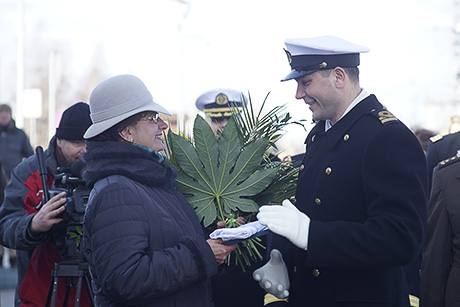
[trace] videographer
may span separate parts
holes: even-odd
[[[51,198],[37,210],[43,199],[43,187],[39,169],[39,162],[36,154],[23,161],[12,171],[11,180],[5,190],[5,198],[0,210],[0,244],[17,250],[17,265],[18,283],[16,289],[15,306],[45,306],[50,285],[54,264],[63,260],[55,246],[55,242],[58,238],[55,231],[62,219],[59,215],[65,211],[66,191]],[[81,159],[82,153],[86,151],[86,146],[83,135],[91,123],[89,105],[79,101],[64,111],[55,135],[49,142],[49,148],[45,150],[43,159],[47,173],[47,182],[50,188],[54,188],[55,178],[59,173],[58,167],[66,167],[71,163]],[[57,304],[63,305],[67,282],[60,282],[58,291]],[[90,302],[85,291],[82,291],[80,306],[89,306]],[[71,289],[69,296],[69,301],[75,300],[75,289]]]

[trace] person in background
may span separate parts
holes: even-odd
[[[229,88],[217,88],[205,92],[198,97],[195,103],[197,108],[205,113],[210,119],[210,125],[214,133],[217,135],[217,131],[222,131],[232,114],[232,107],[241,112],[243,105],[247,105],[248,101],[247,97],[240,91]]]
[[[103,81],[93,89],[90,98],[92,124],[85,134],[87,141],[87,151],[83,157],[84,164],[83,179],[92,188],[84,219],[83,240],[83,250],[90,269],[96,304],[100,306],[198,306],[202,307],[213,306],[210,277],[215,274],[229,253],[235,249],[235,245],[224,245],[222,240],[206,239],[195,211],[174,184],[176,171],[165,164],[165,159],[160,153],[165,147],[161,136],[168,127],[159,114],[171,115],[166,109],[153,101],[152,96],[142,81],[134,75],[118,75]]]
[[[210,125],[215,135],[217,135],[217,131],[222,131],[232,114],[232,107],[239,111],[243,110],[243,106],[247,104],[249,100],[246,95],[240,91],[229,88],[216,88],[205,92],[198,97],[195,103],[197,108],[205,113],[210,120]],[[296,165],[300,163],[303,157],[303,153],[292,156],[289,155],[282,158],[283,160],[292,163]],[[279,160],[279,157],[272,156],[273,160]]]
[[[12,111],[9,105],[5,104],[0,104],[0,158],[2,161],[3,167],[7,180],[10,180],[12,169],[24,159],[30,156],[34,153],[28,137],[23,130],[16,127],[14,119],[12,117]],[[15,254],[7,248],[0,246],[3,250],[2,265],[5,268],[11,268],[10,254]]]
[[[14,119],[12,117],[12,111],[9,105],[5,104],[0,104],[0,157],[2,160],[4,169],[8,179],[10,179],[12,169],[24,159],[34,154],[33,149],[27,136],[23,130],[16,127]]]
[[[429,203],[426,235],[422,257],[421,286],[421,306],[426,307],[449,307],[460,306],[460,201],[460,155],[457,155],[452,158],[440,162],[434,170],[433,177],[433,186]]]
[[[295,79],[297,83],[296,99],[301,99],[309,106],[316,124],[309,133],[305,142],[306,150],[300,170],[294,203],[286,199],[281,206],[262,206],[257,216],[261,224],[266,225],[276,235],[271,242],[270,248],[279,250],[284,258],[290,280],[289,296],[278,293],[287,286],[262,278],[258,282],[269,294],[265,303],[270,306],[367,306],[405,307],[418,304],[418,298],[409,296],[404,267],[416,259],[422,247],[426,220],[427,192],[427,167],[424,153],[415,135],[371,94],[360,87],[359,76],[360,53],[369,52],[368,48],[360,46],[334,36],[286,39],[286,52],[292,70],[282,81]]]
[[[420,129],[415,129],[414,132],[415,135],[419,141],[425,153],[426,154],[428,150],[428,144],[430,140],[433,136],[437,135],[437,133],[431,130],[422,128],[418,128]]]
[[[422,258],[421,254],[421,250],[420,253],[416,260],[412,263],[405,266],[406,279],[408,285],[409,293],[414,297],[420,298],[420,286],[421,258]],[[426,155],[428,149],[428,145],[430,138],[436,135],[436,132],[426,129],[420,128],[413,131],[415,135],[419,141],[423,149]]]
[[[62,226],[60,215],[65,211],[66,196],[64,191],[43,204],[43,187],[39,167],[37,155],[33,155],[19,164],[11,173],[11,179],[5,190],[5,198],[0,210],[0,243],[10,248],[16,249],[18,282],[16,289],[16,301],[15,306],[45,306],[55,263],[63,260],[55,244],[66,236]],[[80,160],[82,154],[86,149],[86,144],[82,136],[91,123],[88,103],[78,102],[65,110],[55,134],[50,141],[48,147],[44,152],[44,162],[47,172],[47,180],[49,188],[53,188],[55,179],[59,172],[57,167],[66,167],[71,163]],[[66,282],[59,282],[57,305],[63,305],[66,289]],[[86,292],[82,292],[81,301],[81,306],[89,306],[90,302]],[[72,288],[70,292],[69,300],[75,301],[76,288]],[[40,204],[41,208],[37,211]]]
[[[8,180],[4,171],[1,160],[0,158],[0,204],[3,203],[4,195],[4,190],[8,182]],[[5,268],[10,268],[11,266],[8,250],[6,247],[0,246],[1,252],[0,256],[2,257],[2,267]]]
[[[431,186],[432,180],[433,170],[438,164],[440,162],[446,159],[453,157],[459,153],[460,153],[460,131],[458,132],[452,133],[445,135],[438,134],[430,138],[426,155],[428,172],[429,188],[429,193],[431,190]]]
[[[218,274],[212,277],[213,294],[215,307],[231,307],[235,306],[235,301],[228,298],[228,291],[231,287],[233,296],[241,298],[238,302],[238,306],[246,307],[262,306],[263,302],[264,292],[252,279],[252,272],[264,263],[263,259],[246,268],[246,272],[243,272],[242,268],[233,262],[229,265],[220,266]],[[200,95],[195,102],[197,108],[205,113],[211,120],[210,125],[216,136],[218,131],[222,131],[232,114],[232,107],[236,108],[236,110],[241,111],[243,106],[248,103],[247,97],[240,91],[229,88],[216,88],[208,91]],[[263,242],[260,244],[266,245],[265,237],[262,237]]]

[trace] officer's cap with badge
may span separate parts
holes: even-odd
[[[240,91],[234,89],[226,88],[219,88],[217,89],[209,90],[198,97],[196,101],[196,107],[200,110],[205,112],[209,117],[214,118],[219,118],[230,117],[232,114],[232,107],[237,109],[241,112],[243,105],[247,105],[247,99],[245,95]]]
[[[333,36],[322,36],[310,38],[290,38],[285,40],[286,49],[285,50],[292,71],[281,81],[285,81],[302,77],[320,70],[332,69],[338,66],[345,68],[350,67],[357,67],[360,63],[360,53],[369,52],[369,48],[355,44],[340,38]]]

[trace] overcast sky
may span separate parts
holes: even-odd
[[[156,101],[175,113],[196,113],[194,100],[206,90],[218,87],[230,87],[250,92],[256,104],[260,104],[267,93],[271,91],[269,102],[274,105],[287,103],[295,118],[311,120],[310,112],[303,102],[295,100],[295,81],[281,83],[280,79],[290,71],[284,51],[284,40],[289,37],[306,37],[322,35],[335,35],[370,48],[370,53],[361,56],[361,85],[368,91],[377,95],[378,99],[410,127],[423,126],[440,131],[445,130],[451,115],[457,111],[451,104],[456,98],[456,74],[460,67],[454,48],[456,16],[459,12],[453,0],[390,0],[384,1],[362,0],[286,0],[280,1],[264,0],[81,0],[24,0],[24,40],[26,61],[47,61],[46,52],[37,52],[41,45],[56,48],[62,60],[62,70],[74,77],[75,88],[96,62],[105,67],[107,76],[131,72],[144,80]],[[14,104],[16,55],[17,19],[17,0],[0,0],[0,100]],[[290,135],[302,144],[306,133],[296,130]],[[74,97],[75,101],[88,100],[89,90],[86,97]],[[25,76],[27,88],[31,76]]]

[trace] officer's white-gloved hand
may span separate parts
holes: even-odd
[[[267,226],[271,231],[284,237],[300,248],[307,250],[310,220],[308,216],[298,210],[289,200],[285,199],[282,204],[282,206],[276,205],[269,205],[260,207],[257,216],[260,223]]]
[[[253,278],[260,283],[259,284],[264,290],[280,299],[288,298],[289,294],[289,289],[290,285],[289,278],[286,266],[283,260],[282,255],[277,249],[273,249],[270,254],[270,258],[269,262],[262,267],[258,269],[253,272]]]

